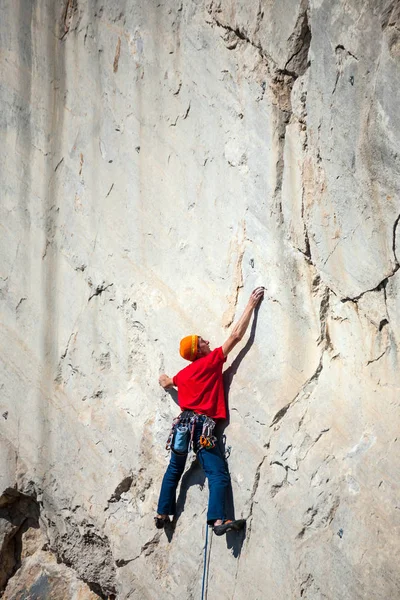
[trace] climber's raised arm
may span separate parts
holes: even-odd
[[[242,315],[235,325],[229,337],[222,346],[222,350],[225,358],[229,353],[242,339],[247,329],[254,310],[264,296],[264,287],[257,287],[252,293]]]
[[[161,374],[159,377],[159,384],[165,389],[169,389],[175,386],[174,385],[172,378],[171,378],[165,374]]]

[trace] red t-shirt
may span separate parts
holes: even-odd
[[[179,405],[182,410],[191,410],[197,413],[205,414],[213,419],[225,419],[227,415],[223,384],[223,380],[222,373],[223,365],[226,360],[221,347],[219,347],[210,352],[207,356],[197,359],[178,373],[173,379],[173,383],[178,389],[178,401]]]

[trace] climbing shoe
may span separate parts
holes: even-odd
[[[166,517],[162,517],[156,516],[155,518],[154,516],[155,525],[157,529],[163,529],[166,525],[170,524],[170,520],[168,516]]]
[[[240,519],[236,520],[226,520],[223,524],[219,525],[213,525],[213,531],[217,536],[221,536],[229,531],[238,531],[244,528],[246,523],[246,519]]]

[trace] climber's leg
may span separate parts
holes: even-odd
[[[208,480],[209,490],[209,498],[207,518],[208,524],[213,525],[215,521],[224,521],[226,518],[225,505],[226,495],[230,482],[230,478],[228,470],[220,449],[217,444],[214,448],[208,449],[200,449],[197,454],[199,462],[204,470]]]
[[[164,476],[161,488],[158,505],[157,512],[159,516],[174,515],[176,510],[176,490],[185,467],[187,456],[187,454],[179,455],[172,451],[171,452],[170,463]]]

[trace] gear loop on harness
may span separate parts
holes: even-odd
[[[170,433],[166,445],[166,450],[170,450],[173,449],[175,437],[179,427],[186,426],[190,432],[190,439],[189,439],[187,451],[191,449],[196,453],[201,449],[211,449],[215,447],[217,439],[213,434],[213,431],[216,424],[213,419],[203,414],[198,414],[191,411],[185,410],[173,420]],[[202,423],[202,432],[199,441],[200,448],[194,448],[194,432],[197,423]]]

